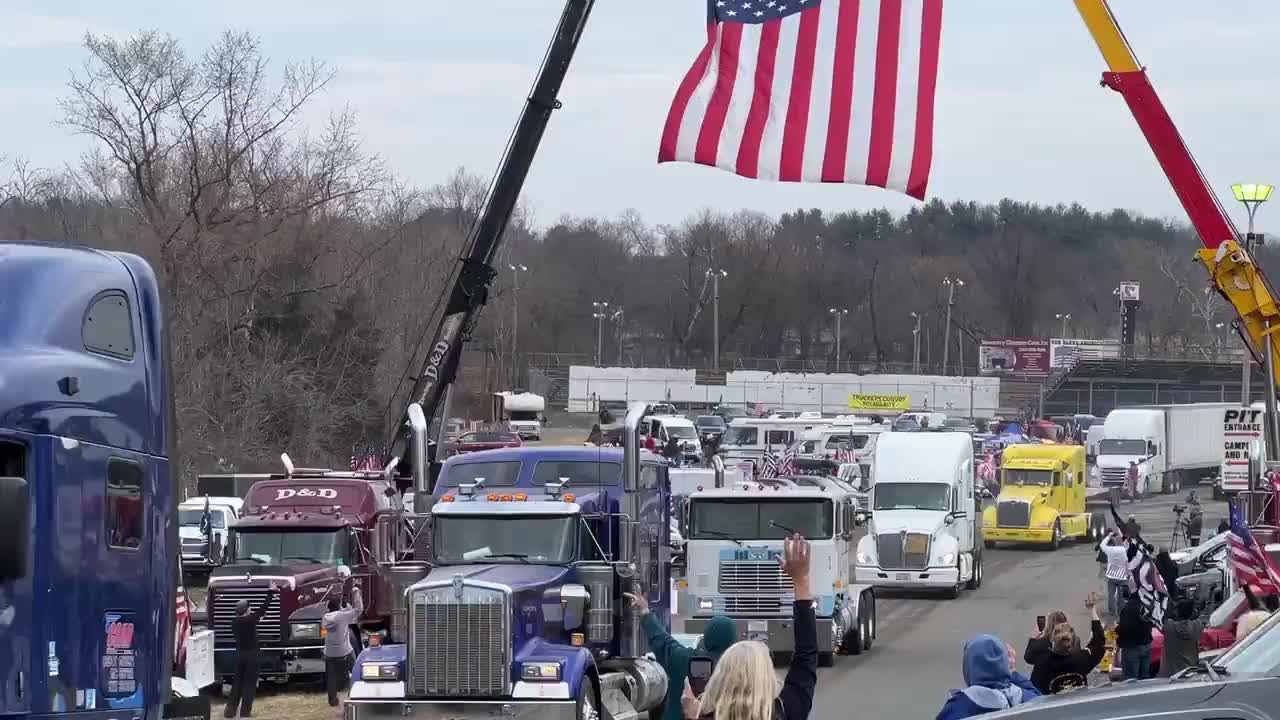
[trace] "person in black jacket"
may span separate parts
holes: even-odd
[[[1137,592],[1132,592],[1126,596],[1126,601],[1119,614],[1116,644],[1120,651],[1124,679],[1149,679],[1152,648],[1152,626],[1144,615],[1141,601]]]
[[[250,718],[259,675],[260,654],[257,627],[267,608],[279,591],[273,582],[269,587],[268,594],[257,607],[251,608],[248,600],[240,600],[237,604],[233,627],[235,643],[235,670],[232,687],[224,713],[224,718]]]
[[[761,642],[745,641],[735,643],[720,658],[702,696],[696,699],[687,688],[682,699],[685,718],[692,720],[807,720],[812,708],[817,676],[817,633],[810,577],[810,545],[803,537],[794,534],[785,540],[782,568],[794,583],[794,649],[787,675],[779,688],[768,648]]]
[[[1096,608],[1097,598],[1092,592],[1084,604],[1091,614],[1091,636],[1087,648],[1082,648],[1074,630],[1069,623],[1062,622],[1055,625],[1047,637],[1033,637],[1028,642],[1024,658],[1032,666],[1031,681],[1042,694],[1054,694],[1067,689],[1087,686],[1087,676],[1099,663],[1105,653],[1105,632]]]

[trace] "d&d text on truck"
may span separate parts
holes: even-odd
[[[1055,550],[1064,539],[1100,541],[1106,532],[1105,514],[1086,512],[1085,448],[1079,445],[1015,444],[1004,449],[1000,474],[1000,492],[993,507],[985,508],[983,522],[984,547],[991,548],[998,541],[1047,544]]]
[[[962,587],[977,589],[982,583],[982,517],[977,511],[971,437],[965,432],[891,432],[880,437],[874,464],[869,530],[857,543],[855,582],[876,587],[941,589],[950,597],[957,597]]]
[[[810,542],[820,665],[831,666],[836,654],[859,654],[872,646],[876,631],[876,605],[872,586],[850,583],[850,558],[855,515],[854,499],[851,493],[812,488],[704,490],[691,494],[685,507],[686,555],[690,617],[685,624],[686,633],[702,633],[713,615],[732,617],[742,638],[765,642],[773,652],[793,651],[791,627],[794,586],[778,564],[787,532],[796,531]]]
[[[286,473],[260,476],[248,492],[242,517],[232,526],[232,555],[227,563],[210,573],[207,604],[216,639],[215,662],[218,674],[226,680],[234,670],[233,621],[238,601],[266,602],[266,610],[258,629],[264,676],[310,675],[324,673],[321,621],[328,598],[349,596],[352,586],[359,586],[366,606],[358,626],[351,629],[353,648],[361,644],[361,630],[378,631],[390,627],[391,585],[376,571],[377,563],[390,561],[397,548],[407,547],[407,531],[399,493],[385,473],[295,469],[286,464]],[[278,585],[280,592],[267,598],[272,583]]]
[[[637,614],[623,601],[622,592],[643,592],[653,612],[669,625],[670,567],[667,544],[669,520],[667,466],[658,456],[640,450],[638,431],[644,404],[634,403],[625,420],[625,450],[592,448],[598,463],[624,467],[620,483],[579,484],[571,480],[518,486],[514,483],[534,477],[539,463],[563,464],[553,448],[488,451],[451,459],[443,467],[439,484],[446,488],[433,509],[430,525],[434,568],[424,563],[387,564],[382,570],[406,580],[390,641],[363,651],[357,660],[346,715],[348,720],[379,717],[471,718],[500,716],[554,718],[636,717],[664,702],[667,677],[657,663],[644,657],[648,651]],[[518,466],[503,475],[513,480],[501,488],[473,478],[488,454]],[[425,422],[415,422],[413,445],[425,443]],[[617,477],[607,471],[594,474],[601,479]],[[415,469],[415,484],[427,482]]]

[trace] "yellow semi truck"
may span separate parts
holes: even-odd
[[[1106,532],[1106,519],[1102,513],[1086,512],[1086,452],[1083,446],[1056,444],[1020,444],[1009,446],[1004,450],[1000,473],[1000,492],[995,504],[984,509],[983,526],[984,545],[990,549],[998,542],[1043,543],[1055,550],[1063,540],[1099,541]]]

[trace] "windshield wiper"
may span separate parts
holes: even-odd
[[[311,562],[320,563],[327,562],[318,558],[307,556],[286,556],[283,560],[301,560]]]
[[[481,560],[491,558],[510,558],[519,560],[526,564],[529,564],[529,555],[521,553],[490,553],[477,559]]]
[[[730,540],[736,543],[737,545],[742,546],[743,542],[739,539],[728,533],[714,530],[698,530],[697,533],[700,534],[710,535]]]
[[[784,525],[775,521],[770,521],[771,526],[785,531],[790,534],[802,537],[804,537],[803,533],[799,531]]]

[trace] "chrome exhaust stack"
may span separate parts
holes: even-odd
[[[725,484],[725,467],[723,459],[717,454],[713,454],[711,461],[714,474],[714,487],[718,489],[723,488]]]
[[[417,403],[412,403],[407,410],[407,424],[409,428],[411,445],[410,452],[415,500],[420,497],[426,497],[429,493],[428,436],[429,425],[422,407]]]
[[[636,401],[629,404],[623,427],[624,455],[624,491],[633,493],[639,489],[640,461],[640,425],[645,413],[647,403]]]

